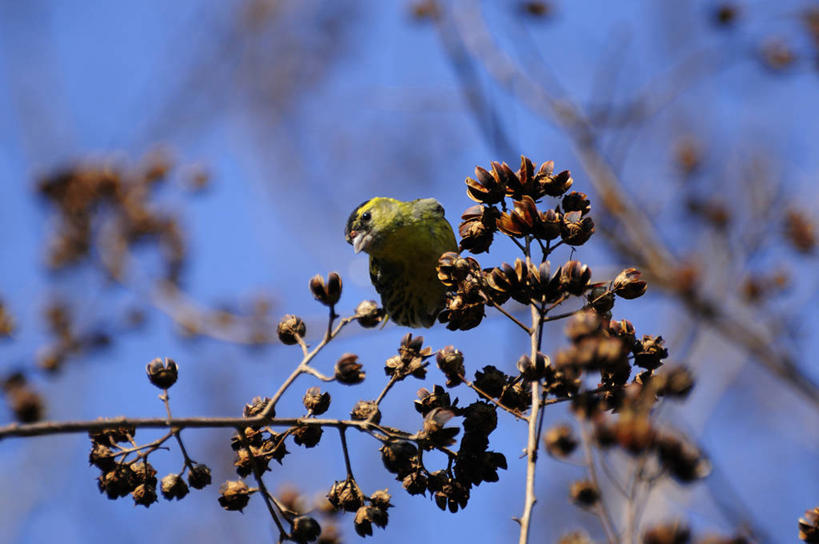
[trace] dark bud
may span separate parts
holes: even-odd
[[[299,445],[309,448],[316,446],[319,442],[323,433],[323,429],[317,425],[303,425],[296,427],[292,434],[294,438],[294,442]]]
[[[208,466],[204,464],[195,464],[189,469],[188,478],[188,484],[195,489],[202,489],[211,483],[211,472]]]
[[[514,172],[504,163],[503,165],[493,162],[492,167],[492,174],[478,165],[475,169],[475,175],[477,179],[466,178],[467,192],[468,197],[476,202],[486,204],[495,204],[501,202],[505,196],[506,192],[506,181],[510,176],[514,177]]]
[[[806,510],[804,516],[798,520],[799,534],[800,539],[807,543],[819,543],[819,507],[816,507],[810,510]]]
[[[146,507],[146,508],[157,501],[156,486],[151,484],[146,483],[138,485],[133,491],[132,495],[135,505],[141,505]]]
[[[186,496],[189,492],[189,487],[179,475],[174,473],[170,473],[161,480],[161,492],[164,498],[169,501],[175,499],[180,500]]]
[[[319,387],[313,386],[307,390],[303,398],[303,406],[314,415],[322,415],[328,410],[331,400],[331,395],[327,392],[322,393]]]
[[[175,383],[178,377],[178,367],[174,360],[167,358],[156,358],[147,364],[146,369],[147,374],[150,381],[153,385],[161,389],[168,389]]]
[[[354,527],[357,534],[362,537],[373,535],[372,525],[382,528],[386,527],[388,520],[388,515],[386,510],[373,506],[361,506],[356,512],[354,520]]]
[[[640,279],[641,273],[635,268],[628,268],[619,273],[612,283],[612,290],[620,297],[626,299],[632,299],[640,297],[645,293],[647,286],[646,282]]]
[[[492,365],[487,365],[481,371],[476,371],[474,385],[487,394],[493,397],[499,397],[507,380],[507,376],[502,372]]]
[[[634,364],[642,368],[649,370],[653,370],[662,365],[662,359],[668,358],[668,351],[665,347],[663,338],[660,336],[655,337],[648,335],[644,335],[642,339],[633,351],[634,357]]]
[[[588,216],[583,216],[581,211],[572,211],[564,214],[562,218],[561,231],[561,238],[567,244],[573,246],[578,246],[584,244],[591,236],[594,232],[595,228],[593,220]]]
[[[587,295],[588,304],[599,314],[604,314],[608,312],[613,308],[615,301],[615,294],[606,288],[604,284],[595,284]]]
[[[303,515],[295,517],[292,521],[292,530],[290,535],[290,539],[300,544],[304,544],[315,541],[321,533],[321,527],[315,519],[309,516]]]
[[[464,360],[462,352],[454,347],[450,345],[438,351],[436,355],[436,360],[438,367],[447,378],[446,387],[453,387],[463,382],[461,377],[465,375]]]
[[[371,421],[376,424],[380,423],[381,417],[381,413],[375,401],[367,401],[361,400],[356,403],[350,414],[351,419],[359,421]]]
[[[340,383],[347,385],[354,385],[363,382],[366,374],[362,369],[364,366],[357,362],[358,356],[350,353],[346,353],[338,360],[335,366],[335,379]]]
[[[219,490],[220,496],[217,500],[223,509],[230,511],[242,511],[247,505],[249,501],[251,492],[252,492],[244,482],[239,479],[234,481],[227,481],[220,486]]]
[[[591,481],[585,480],[574,482],[570,488],[570,497],[573,503],[583,508],[590,508],[597,504],[600,498],[600,493],[596,486]]]
[[[544,437],[544,444],[546,449],[549,454],[557,458],[564,458],[571,454],[576,448],[578,444],[570,426],[565,424],[561,424],[552,427],[547,431]]]
[[[342,282],[339,274],[335,272],[331,272],[325,281],[319,273],[310,280],[309,285],[311,291],[315,299],[319,301],[323,305],[331,307],[337,303],[341,295],[342,289]]]
[[[383,308],[380,308],[374,300],[364,300],[356,308],[355,313],[355,317],[360,325],[365,328],[372,328],[381,323],[385,315]]]
[[[480,276],[481,269],[478,261],[471,257],[460,257],[456,252],[446,252],[440,257],[436,267],[439,281],[445,286],[451,288],[460,288],[462,283],[471,276]]]
[[[550,365],[550,360],[548,356],[542,353],[538,352],[534,363],[531,359],[529,355],[522,355],[517,362],[517,369],[526,380],[534,381],[542,378],[546,376],[547,369]]]
[[[414,444],[408,441],[398,440],[386,443],[380,449],[383,464],[389,472],[402,476],[406,475],[413,471],[413,467],[418,451]]]
[[[586,216],[591,211],[590,202],[584,193],[575,191],[568,194],[563,197],[561,204],[563,211],[567,213],[577,211],[581,212],[582,216]]]
[[[283,344],[290,345],[298,344],[300,338],[303,338],[306,333],[306,326],[302,319],[292,314],[288,314],[279,321],[277,328],[277,333],[280,340]]]
[[[271,399],[267,397],[259,397],[257,396],[252,399],[251,403],[246,404],[243,409],[243,418],[251,418],[262,414]],[[275,410],[270,413],[271,417],[275,417]]]
[[[422,470],[411,472],[404,477],[402,481],[402,484],[405,490],[411,495],[425,494],[427,487],[427,478]]]
[[[674,522],[655,526],[648,529],[643,535],[642,544],[687,544],[690,540],[690,530],[686,526],[679,522]]]
[[[658,384],[657,394],[661,396],[683,399],[688,396],[694,385],[694,379],[689,369],[681,366],[677,366],[672,368],[668,368],[664,373],[654,377]]]
[[[370,501],[371,505],[381,509],[386,510],[394,505],[390,504],[391,496],[386,488],[383,490],[379,490],[373,493],[370,497]]]
[[[560,282],[562,287],[571,295],[579,296],[583,294],[589,283],[591,276],[591,271],[589,267],[577,261],[572,260],[565,263],[560,269]]]
[[[349,512],[356,512],[364,503],[364,497],[360,489],[354,479],[349,478],[343,481],[336,481],[327,496],[328,500],[336,510],[343,510]]]

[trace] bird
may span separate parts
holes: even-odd
[[[433,325],[438,314],[445,307],[447,288],[438,280],[436,266],[441,254],[459,249],[452,228],[445,216],[444,207],[435,198],[425,198],[408,201],[402,201],[386,197],[375,197],[360,204],[350,215],[345,228],[345,239],[353,248],[356,254],[362,251],[369,254],[369,268],[371,281],[381,298],[382,305],[389,319],[399,325],[415,328],[428,328]]]

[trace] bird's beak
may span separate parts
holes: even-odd
[[[372,241],[372,237],[369,233],[363,232],[355,232],[355,231],[351,233],[352,244],[355,252],[357,254],[362,251],[366,251],[369,247]]]

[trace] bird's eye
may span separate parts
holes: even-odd
[[[364,212],[361,216],[361,220],[366,222],[370,220],[371,218],[371,214],[368,210],[367,212]]]

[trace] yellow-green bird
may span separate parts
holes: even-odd
[[[447,251],[457,251],[457,243],[451,226],[445,218],[444,209],[438,201],[432,198],[419,199],[406,202],[384,197],[376,197],[361,204],[350,215],[345,230],[346,241],[352,245],[356,253],[363,251],[370,255],[370,279],[379,294],[387,315],[397,324],[412,327],[430,327],[445,304],[446,289],[437,278],[436,265],[440,256]]]

